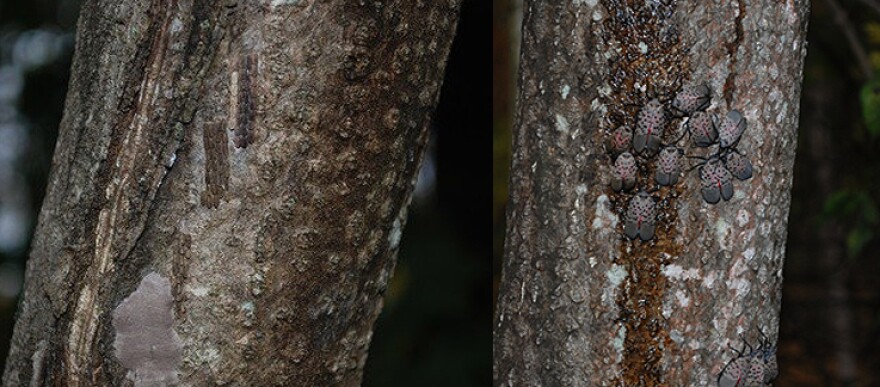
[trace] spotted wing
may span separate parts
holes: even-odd
[[[655,230],[655,223],[653,219],[646,219],[641,222],[641,226],[638,230],[639,236],[642,241],[647,241],[653,238]]]
[[[731,152],[725,159],[725,166],[730,173],[739,180],[746,180],[752,177],[753,173],[753,168],[750,160],[746,157],[735,152]]]
[[[719,202],[721,198],[721,190],[719,185],[717,184],[713,168],[708,165],[700,166],[701,191],[701,195],[706,202],[710,204],[715,204]]]
[[[719,387],[741,387],[745,386],[745,381],[747,374],[749,364],[747,358],[740,357],[730,361],[722,370],[718,378],[718,383]]]
[[[688,119],[687,126],[696,146],[701,147],[709,147],[717,141],[718,137],[718,132],[712,117],[709,113],[701,112],[697,112]]]

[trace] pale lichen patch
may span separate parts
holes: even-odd
[[[712,289],[714,285],[717,275],[715,272],[708,272],[703,278],[703,279],[702,283],[704,287],[708,289]]]
[[[597,198],[596,204],[595,217],[592,223],[592,227],[594,230],[605,229],[616,229],[619,219],[612,209],[610,201],[607,195],[603,194]]]
[[[556,114],[555,117],[555,128],[560,132],[567,134],[569,133],[569,124],[566,118],[560,114]]]
[[[396,249],[399,245],[402,235],[402,230],[401,219],[398,217],[393,223],[391,231],[389,232],[388,241],[390,250]]]
[[[731,226],[728,222],[723,219],[719,218],[715,223],[715,228],[714,228],[716,239],[718,243],[722,250],[726,250],[729,248],[728,243],[728,238],[731,230]]]
[[[684,342],[684,335],[680,332],[677,330],[673,329],[671,330],[670,331],[670,339],[677,344],[680,345]]]
[[[737,298],[741,297],[749,292],[751,286],[749,281],[743,278],[731,278],[726,281],[726,284],[729,289],[734,291]]]
[[[671,279],[680,280],[687,280],[696,279],[700,278],[700,271],[695,268],[685,269],[681,266],[677,264],[670,264],[662,268],[662,273],[666,276]]]
[[[676,291],[675,296],[678,302],[679,306],[685,308],[689,306],[690,306],[690,298],[684,291],[680,289]]]
[[[602,296],[602,300],[605,305],[611,306],[615,306],[615,294],[627,275],[627,271],[624,266],[614,263],[606,273],[606,276],[608,283],[603,292]]]
[[[752,247],[750,247],[744,251],[743,254],[744,257],[746,261],[752,261],[755,255],[755,249]]]
[[[203,286],[188,286],[187,288],[189,293],[197,297],[203,297],[208,295],[210,291],[209,287]]]
[[[612,344],[615,351],[618,357],[617,362],[621,361],[625,342],[626,334],[626,326],[621,324],[618,329],[617,334],[614,338]]]
[[[743,227],[748,223],[750,218],[749,213],[746,209],[740,209],[737,214],[736,220],[739,227]]]

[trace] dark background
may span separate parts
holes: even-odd
[[[880,76],[880,0],[813,0],[809,29],[795,172],[784,273],[784,284],[778,358],[781,370],[775,386],[880,386],[880,263],[880,210]],[[494,159],[493,252],[496,290],[501,266],[504,225],[513,108],[520,7],[518,0],[494,0],[494,56],[493,127]]]
[[[488,170],[490,92],[489,64],[488,57],[490,2],[482,0],[464,0],[457,35],[453,44],[438,108],[433,120],[430,150],[420,177],[401,244],[398,264],[376,327],[364,377],[364,386],[483,386],[491,384],[491,281]],[[31,234],[40,207],[66,92],[79,0],[42,0],[30,1],[0,0],[0,373],[6,357]]]

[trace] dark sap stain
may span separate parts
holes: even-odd
[[[636,182],[638,188],[629,192],[609,193],[614,210],[623,220],[628,201],[640,190],[649,191],[656,202],[657,219],[654,238],[645,242],[639,240],[631,241],[623,235],[622,223],[618,231],[621,237],[616,264],[626,267],[628,275],[623,283],[616,303],[619,311],[617,323],[626,327],[621,376],[612,384],[632,386],[664,386],[660,361],[665,354],[674,353],[674,344],[669,338],[666,321],[661,312],[667,282],[662,273],[663,266],[669,263],[667,257],[679,255],[683,248],[675,243],[678,200],[682,193],[682,184],[670,187],[659,187],[654,182],[652,173],[655,169],[656,158],[640,154],[636,157],[639,167]],[[612,91],[606,100],[609,110],[604,127],[614,129],[623,124],[635,129],[637,110],[651,99],[658,98],[666,105],[690,73],[688,52],[679,35],[679,29],[674,24],[675,1],[604,0],[603,5],[609,11],[601,33],[605,42],[614,42],[620,49],[619,53],[609,61],[609,83]],[[680,134],[676,132],[678,121],[672,118],[665,127],[663,142],[668,144]]]

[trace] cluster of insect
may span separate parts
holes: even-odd
[[[776,354],[776,345],[771,344],[769,339],[761,332],[761,338],[757,348],[752,347],[743,339],[744,345],[741,350],[731,349],[738,355],[725,365],[718,377],[718,386],[723,387],[762,387],[772,382],[778,376],[778,364]]]
[[[752,178],[752,165],[750,160],[739,152],[736,148],[747,126],[746,120],[740,111],[732,110],[722,117],[706,111],[711,102],[709,87],[703,84],[683,88],[673,99],[668,109],[658,98],[652,99],[637,112],[635,131],[625,125],[618,128],[611,134],[609,147],[615,156],[611,188],[617,192],[634,190],[636,184],[638,168],[637,154],[645,160],[656,159],[653,181],[660,186],[672,186],[678,183],[686,150],[678,145],[687,134],[694,145],[688,148],[710,148],[709,157],[690,156],[686,158],[702,160],[687,171],[699,168],[698,172],[701,183],[701,196],[707,203],[714,204],[731,199],[734,192],[733,179],[744,180]],[[631,239],[639,238],[644,241],[653,239],[656,221],[656,201],[646,190],[640,190],[630,200],[625,214],[624,233]],[[686,118],[684,122],[685,130],[676,139],[665,145],[663,141],[664,133],[671,118]]]

